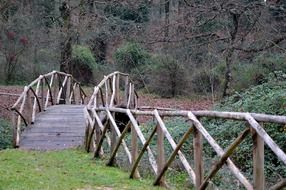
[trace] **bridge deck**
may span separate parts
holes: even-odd
[[[39,113],[36,118],[35,123],[27,127],[23,132],[21,136],[20,144],[20,148],[26,149],[41,150],[56,150],[69,148],[78,146],[83,144],[85,129],[84,113],[83,110],[84,106],[80,105],[57,105],[49,107],[45,112]]]

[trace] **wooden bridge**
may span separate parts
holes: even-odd
[[[22,148],[47,150],[52,149],[60,149],[79,145],[84,143],[85,148],[88,152],[93,151],[95,157],[100,157],[109,152],[107,166],[115,165],[120,148],[125,152],[130,171],[130,178],[140,178],[140,172],[138,167],[144,155],[148,157],[149,162],[155,177],[154,185],[165,185],[164,175],[177,156],[182,165],[196,189],[206,189],[211,181],[222,167],[226,166],[233,175],[245,189],[265,190],[264,159],[264,146],[269,147],[277,158],[281,161],[282,165],[286,168],[286,155],[266,132],[263,127],[263,123],[275,123],[286,124],[286,117],[254,113],[177,110],[158,108],[138,108],[138,96],[127,74],[115,72],[105,77],[96,87],[88,103],[84,106],[86,96],[78,82],[69,74],[54,71],[40,77],[24,88],[24,91],[12,108],[13,112],[14,134],[14,146]],[[208,132],[201,122],[199,118],[217,118],[227,120],[239,120],[245,122],[245,128],[241,128],[241,133],[227,148],[223,149]],[[230,158],[241,143],[250,134],[253,140],[253,180],[248,180]],[[186,119],[190,126],[179,141],[175,142],[164,122],[165,118],[173,117],[181,117]],[[203,137],[213,149],[217,156],[212,168],[205,172],[203,154]],[[137,121],[137,117],[152,117],[156,124],[150,129],[151,133],[147,134],[142,132],[142,128]],[[191,147],[193,154],[193,160],[188,160],[181,148],[192,135],[193,137],[193,146]],[[277,179],[276,184],[269,188],[274,190],[286,188],[286,179]],[[174,150],[167,158],[165,154],[165,145],[167,141]],[[149,143],[156,138],[157,149],[152,148]]]

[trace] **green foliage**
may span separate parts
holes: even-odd
[[[132,42],[127,42],[117,49],[115,53],[114,54],[114,59],[117,65],[118,69],[124,72],[129,73],[130,73],[134,83],[136,84],[136,88],[141,88],[146,86],[145,82],[147,77],[146,73],[148,70],[148,65],[151,64],[152,60],[150,54],[143,48],[136,43]]]
[[[76,45],[77,46],[73,46],[72,55],[73,63],[76,64],[82,64],[87,65],[92,69],[96,69],[96,60],[93,55],[91,51],[88,47],[84,46]]]
[[[73,69],[72,73],[75,78],[79,81],[80,81],[84,84],[88,84],[92,82],[93,82],[93,76],[94,72],[98,69],[98,66],[92,52],[91,51],[88,47],[82,46],[76,45],[78,46],[74,46],[72,52],[72,65]]]
[[[222,82],[220,75],[218,75],[214,69],[209,71],[210,70],[203,69],[201,70],[196,72],[192,77],[191,81],[192,85],[192,89],[197,93],[211,93],[212,91],[216,91],[219,89]]]
[[[285,106],[286,108],[286,93],[285,89],[286,81],[285,83],[286,75],[282,72],[275,72],[266,77],[268,82],[251,88],[240,94],[236,94],[226,99],[215,107],[216,110],[227,111],[251,112],[264,113],[276,115],[286,115]],[[245,127],[245,123],[236,121],[215,120],[211,119],[212,120],[204,120],[204,123],[212,136],[214,136],[220,145],[225,148],[242,132]],[[241,144],[232,158],[235,162],[247,175],[251,175],[252,171],[252,141],[250,137]],[[283,165],[269,148],[265,148],[265,162],[266,166],[267,183],[270,183],[278,178],[278,176],[286,177],[286,169]],[[286,152],[286,147],[285,143],[286,139],[286,133],[285,126],[276,124],[265,124],[264,128],[277,144]],[[209,146],[207,153],[210,157],[214,156],[213,152]]]
[[[12,126],[6,121],[2,119],[0,119],[0,150],[3,149],[12,147]]]
[[[183,65],[173,58],[172,57],[162,56],[157,56],[152,59],[154,60],[150,70],[150,79],[149,84],[151,91],[161,96],[162,97],[174,97],[178,95],[182,95],[185,94],[187,86],[187,81],[186,77],[187,75]]]
[[[142,3],[137,7],[129,7],[126,5],[121,4],[123,3],[114,3],[107,5],[104,10],[105,14],[109,15],[110,16],[118,17],[123,20],[129,21],[133,21],[137,23],[141,23],[146,22],[150,19],[148,18],[149,10],[149,9],[147,5]]]
[[[152,187],[152,180],[135,180],[129,179],[128,173],[122,172],[120,169],[106,166],[102,160],[93,160],[91,155],[87,154],[83,151],[75,150],[54,151],[46,152],[12,150],[0,151],[0,189],[11,190],[17,189],[18,190],[28,190],[48,189],[59,190],[82,189],[91,189],[89,190],[98,189],[142,189],[140,190],[149,189],[162,189],[157,187]]]
[[[137,69],[141,66],[145,64],[150,60],[150,56],[146,50],[141,47],[136,43],[132,42],[127,42],[117,49],[114,55],[115,62],[116,62],[121,69],[125,72],[132,72],[132,70],[137,68]]]

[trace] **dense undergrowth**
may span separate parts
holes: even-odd
[[[0,118],[0,150],[3,149],[12,147],[12,127],[10,123],[5,120]]]

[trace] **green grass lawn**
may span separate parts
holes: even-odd
[[[100,160],[91,160],[92,156],[80,150],[69,150],[45,152],[31,151],[17,150],[6,150],[0,151],[0,190],[71,190],[71,189],[75,190],[112,189],[140,189],[144,190],[151,189],[160,189],[157,187],[152,187],[152,181],[144,180],[133,180],[129,179],[128,173],[126,173],[117,168],[111,167],[106,167],[104,162]]]

